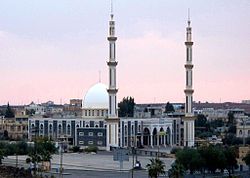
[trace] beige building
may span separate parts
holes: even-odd
[[[250,147],[248,146],[244,146],[246,147],[239,147],[238,150],[238,161],[237,159],[238,163],[238,164],[243,165],[245,165],[245,162],[242,160],[247,154],[250,150]]]
[[[7,118],[1,118],[0,121],[0,135],[3,137],[7,137],[12,140],[20,140],[27,139],[28,137],[28,117],[24,117],[20,118],[21,117],[17,118],[11,118],[5,119]]]
[[[236,137],[244,138],[245,136],[245,138],[250,137],[250,117],[246,116],[242,116],[237,118],[236,133]]]

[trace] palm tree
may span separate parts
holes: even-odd
[[[165,165],[163,161],[162,161],[158,158],[154,158],[150,159],[150,161],[151,163],[146,165],[146,166],[148,170],[148,175],[152,178],[156,178],[161,174],[165,174]]]
[[[182,164],[175,163],[171,165],[171,168],[168,172],[168,174],[169,178],[179,178],[183,177],[184,172],[185,172],[184,168]]]

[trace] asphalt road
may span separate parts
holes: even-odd
[[[132,178],[132,172],[124,171],[96,171],[90,170],[92,171],[78,170],[65,170],[63,176],[63,178]],[[135,178],[148,178],[147,172],[145,170],[139,171],[134,171],[133,176]],[[52,174],[58,178],[60,178],[60,176],[61,175],[53,173],[55,174]]]

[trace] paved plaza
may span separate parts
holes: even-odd
[[[113,161],[113,157],[112,153],[106,152],[101,152],[97,154],[75,153],[63,153],[63,166],[65,175],[63,176],[68,178],[75,177],[84,177],[89,178],[100,177],[104,178],[113,177],[120,177],[122,178],[131,177],[132,173],[131,170],[133,162],[133,157],[131,156],[129,157],[129,161],[123,161],[123,170],[120,170],[120,165],[118,161]],[[60,166],[60,155],[53,155],[52,164],[52,172],[56,175],[56,171]],[[152,157],[146,156],[137,156],[137,158],[141,163],[141,164],[144,169],[149,162]],[[22,167],[28,168],[29,165],[25,163],[27,156],[18,156],[18,165]],[[16,156],[9,156],[3,160],[3,164],[4,163],[15,165],[16,163]],[[173,158],[160,158],[166,165],[166,171],[170,168],[174,160]],[[134,175],[139,178],[142,177],[147,177],[147,170],[142,170],[140,171],[134,171]],[[134,157],[134,161],[137,159]]]

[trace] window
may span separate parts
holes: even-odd
[[[100,111],[102,112],[101,115],[102,116],[104,116],[104,110]]]
[[[97,110],[97,116],[99,116],[99,112],[101,111]]]
[[[94,110],[92,110],[92,116],[94,116]]]
[[[125,135],[129,134],[127,132],[127,126],[125,124]]]
[[[52,134],[52,124],[50,124],[49,127],[49,133]]]
[[[67,125],[67,135],[70,135],[70,125]]]
[[[97,141],[98,146],[99,145],[102,145],[103,142],[101,141]]]
[[[79,144],[82,145],[84,144],[84,141],[79,141]]]
[[[58,127],[58,134],[60,135],[62,131],[62,127],[60,123]]]
[[[102,132],[98,132],[98,136],[103,136],[103,133]]]
[[[79,132],[79,136],[84,136],[84,132]]]
[[[88,134],[89,136],[93,136],[93,132],[89,132]]]
[[[92,145],[93,143],[93,141],[88,141],[88,144]]]

